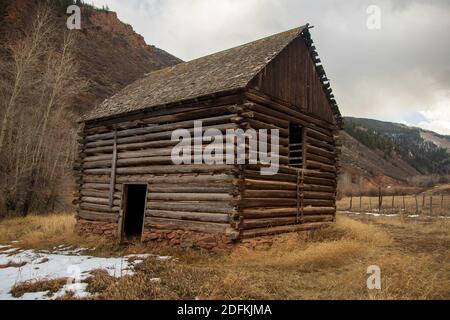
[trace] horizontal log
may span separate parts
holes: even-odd
[[[263,236],[275,235],[284,233],[295,232],[310,230],[321,228],[329,226],[329,223],[305,223],[307,224],[292,225],[282,226],[267,228],[260,228],[256,229],[244,230],[241,233],[241,238],[243,239],[252,238],[256,237]]]
[[[331,200],[313,199],[304,199],[303,202],[304,205],[307,206],[327,207],[332,207],[336,205],[336,201],[335,200]]]
[[[112,208],[111,208],[107,205],[94,204],[90,203],[83,202],[79,205],[82,210],[87,210],[101,212],[109,213],[118,212],[120,209],[120,203],[114,203],[114,207]]]
[[[293,168],[289,166],[281,165],[280,164],[278,172],[284,174],[289,174],[296,177],[299,171],[303,171],[304,175],[304,176],[308,176],[326,178],[330,178],[335,179],[336,177],[337,176],[333,173],[327,172],[322,172],[317,170],[301,169]],[[246,165],[246,169],[251,170],[259,171],[261,166],[262,165]]]
[[[335,159],[330,159],[322,156],[311,153],[307,153],[306,156],[307,161],[313,161],[318,162],[329,165],[334,166],[336,165],[337,161],[333,160]]]
[[[319,147],[317,147],[307,144],[306,151],[308,154],[310,153],[322,156],[323,157],[325,157],[331,160],[333,160],[336,158],[336,154],[334,153]]]
[[[194,127],[195,121],[201,121],[203,126],[209,126],[220,125],[234,122],[238,122],[239,114],[227,114],[229,115],[224,115],[207,118],[199,118],[185,121],[169,123],[158,125],[152,124],[146,127],[135,128],[117,132],[118,138],[124,138],[141,135],[145,135],[153,133],[173,132],[178,129],[189,129]],[[88,142],[88,147],[91,142],[108,141],[108,139],[112,139],[114,136],[114,132],[90,136],[85,137]],[[127,140],[119,140],[120,141],[129,141]]]
[[[326,134],[330,134],[335,127],[334,125],[310,115],[307,115],[305,111],[300,112],[297,108],[287,106],[271,98],[249,88],[249,91],[245,94],[247,99],[254,103],[258,104],[263,107],[268,107],[281,114],[278,118],[289,120],[295,123],[299,123],[305,127],[310,127],[314,126],[315,129],[322,132]],[[251,105],[247,103],[244,106],[247,108],[251,109]]]
[[[310,137],[314,138],[318,140],[324,141],[329,143],[332,144],[334,143],[334,139],[333,136],[325,134],[314,129],[310,128],[309,127],[306,131],[307,136]]]
[[[152,185],[172,185],[179,186],[183,184],[187,184],[190,186],[211,186],[218,185],[222,186],[227,185],[237,185],[239,180],[232,175],[222,174],[200,174],[195,173],[191,174],[173,174],[153,175],[149,174],[143,175],[122,175],[117,177],[116,182],[116,189],[121,189],[121,184],[126,183],[148,183]],[[85,189],[109,190],[110,175],[85,175],[78,183]]]
[[[290,191],[292,190],[253,190],[245,189],[243,193],[243,200],[244,202],[246,198],[292,198],[296,199],[297,195],[297,191],[296,190]]]
[[[307,137],[306,140],[307,145],[310,146],[318,147],[326,149],[330,152],[335,153],[336,151],[336,149],[334,145],[322,140],[316,139],[312,137]]]
[[[147,204],[147,209],[155,210],[174,211],[198,212],[221,213],[226,213],[232,215],[235,213],[234,206],[229,202],[227,201],[213,201],[191,202],[180,202],[158,201],[148,201]]]
[[[279,173],[275,175],[272,175],[262,176],[260,171],[252,170],[244,170],[244,175],[246,179],[247,179],[255,180],[262,179],[269,181],[291,182],[297,183],[297,176],[295,175]],[[246,168],[248,167],[247,165]]]
[[[249,123],[250,127],[248,127],[256,130],[264,129],[271,130],[279,130],[279,137],[287,138],[289,136],[289,132],[288,129],[278,127],[278,126],[263,122],[258,120],[252,119],[246,119],[245,123]],[[280,138],[280,144],[282,145],[286,145],[288,144],[288,140],[281,140]]]
[[[108,190],[110,189],[110,185],[106,183],[103,184],[99,183],[83,183],[82,185],[82,189],[100,190]],[[109,178],[108,178],[103,181],[105,182],[109,182]],[[87,181],[87,176],[86,179]],[[98,179],[97,180],[98,182]]]
[[[144,110],[138,110],[132,113],[129,113],[119,117],[115,116],[110,117],[110,118],[94,120],[85,122],[85,131],[102,126],[119,128],[125,128],[124,123],[126,122],[147,123],[151,123],[154,118],[166,115],[177,117],[182,120],[186,118],[190,113],[203,110],[204,111],[221,106],[228,106],[232,107],[242,103],[242,94],[237,90],[216,94],[214,97],[206,96],[200,99],[190,99],[190,101],[186,101],[178,102],[167,105],[163,105]],[[159,118],[156,122],[166,122],[160,119]],[[200,116],[196,114],[194,118],[198,118]]]
[[[310,184],[319,185],[330,186],[335,187],[336,183],[336,180],[323,178],[319,178],[306,176],[304,179],[305,183]]]
[[[289,128],[289,121],[268,115],[260,112],[247,112],[242,114],[243,117],[257,120],[261,122],[270,124],[280,128],[287,129]]]
[[[303,193],[303,197],[306,199],[320,199],[331,200],[335,200],[335,193],[333,192],[318,192],[304,191]]]
[[[146,217],[145,220],[145,226],[151,228],[166,230],[188,230],[209,233],[224,233],[230,232],[230,228],[229,224],[223,224],[207,222],[203,222],[183,220],[168,219],[152,217]]]
[[[296,206],[290,208],[247,208],[242,211],[242,216],[245,220],[245,218],[260,218],[283,217],[296,216],[300,213]],[[336,209],[333,207],[304,207],[303,210],[303,216],[316,215],[333,215],[336,213]]]
[[[297,188],[297,184],[295,183],[283,182],[277,181],[273,181],[254,179],[245,179],[244,183],[246,188],[246,189],[250,189],[262,190],[260,189],[269,190],[273,189],[276,190],[296,190]]]
[[[297,200],[295,199],[279,198],[264,198],[266,199],[260,198],[244,198],[240,203],[240,207],[242,208],[263,207],[288,207],[292,206],[293,207],[297,205]]]
[[[301,223],[322,222],[330,222],[334,221],[334,216],[323,215],[321,216],[310,216],[304,217],[298,216],[292,217],[277,217],[265,219],[244,219],[241,228],[244,230],[259,228],[264,228],[289,225],[294,225],[301,221]]]
[[[83,189],[80,191],[80,195],[84,197],[104,198],[107,199],[109,195],[109,192],[107,191],[102,191],[92,190],[88,189],[88,190]]]
[[[177,145],[180,142],[176,141],[166,140],[157,141],[143,142],[134,143],[118,145],[117,148],[118,151],[140,150],[144,149],[168,147]],[[113,149],[113,145],[110,146],[90,148],[86,148],[83,152],[88,155],[95,154],[112,153]]]
[[[207,184],[199,185],[194,185],[190,183],[185,185],[179,184],[180,185],[168,184],[164,185],[160,184],[153,184],[149,186],[149,193],[189,193],[208,194],[212,194],[216,193],[218,194],[222,193],[229,194],[235,191],[235,187],[231,184],[224,184],[221,186],[216,184],[212,184],[206,185]]]
[[[233,199],[233,196],[228,194],[222,193],[215,194],[209,193],[211,194],[189,193],[158,193],[148,192],[148,200],[155,200],[178,201],[229,201]]]
[[[161,174],[194,173],[232,173],[236,170],[235,166],[231,165],[168,165],[164,166],[135,167],[125,168],[117,168],[117,174],[121,175],[144,174]],[[86,174],[98,175],[101,174],[107,174],[111,171],[108,169],[88,169],[83,171]]]
[[[334,186],[312,185],[314,184],[305,184],[302,186],[302,190],[307,191],[313,191],[324,192],[335,193],[336,189]]]
[[[133,143],[153,141],[164,140],[171,140],[173,131],[164,131],[162,132],[152,133],[143,135],[120,138],[117,139],[118,145],[123,144],[128,144]],[[210,136],[206,131],[209,129],[217,129],[223,132],[230,129],[237,129],[240,127],[236,124],[232,123],[223,124],[211,126],[202,126],[203,137]],[[104,140],[90,142],[85,144],[86,148],[95,148],[109,146],[113,145],[114,139]],[[193,136],[194,134],[194,128],[185,129]]]
[[[77,217],[78,217],[85,220],[92,221],[100,221],[105,222],[116,223],[118,220],[118,214],[110,214],[99,212],[85,210],[81,210],[77,213]]]
[[[335,166],[333,165],[329,165],[322,163],[316,161],[306,160],[306,164],[308,168],[320,168],[320,170],[323,170],[329,172],[335,173],[337,170]]]
[[[146,210],[146,217],[155,217],[182,220],[201,221],[205,222],[226,223],[230,222],[230,215],[226,214],[196,212],[174,211],[152,210]]]

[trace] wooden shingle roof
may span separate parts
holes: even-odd
[[[137,111],[181,101],[236,89],[245,88],[252,79],[273,59],[290,43],[308,29],[308,25],[294,29],[214,54],[153,72],[129,85],[117,94],[103,102],[84,117],[84,121],[94,120]]]

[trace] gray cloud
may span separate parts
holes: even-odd
[[[170,0],[133,0],[129,1],[111,0],[94,0],[95,5],[108,4],[111,9],[117,11],[120,18],[134,27],[136,31],[144,36],[148,43],[154,44],[185,60],[189,60],[295,27],[309,22],[315,26],[312,33],[326,70],[332,81],[333,88],[343,114],[416,124],[450,135],[450,119],[444,121],[446,114],[439,117],[440,112],[450,111],[450,45],[448,38],[450,27],[450,1],[444,0],[427,1],[423,0],[318,0],[314,1],[296,0],[192,0],[188,1]],[[378,5],[381,10],[381,30],[370,30],[366,27],[367,15],[366,10],[369,5]]]

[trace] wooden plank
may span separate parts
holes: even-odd
[[[117,131],[114,131],[114,137],[113,152],[112,161],[111,172],[111,176],[109,194],[109,206],[111,207],[113,206],[114,196],[114,189],[116,181],[116,176],[117,156]]]

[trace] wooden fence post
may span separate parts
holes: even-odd
[[[361,211],[362,209],[362,195],[360,195],[360,205],[359,206]]]
[[[422,209],[423,212],[425,208],[425,193],[423,193]]]
[[[393,194],[392,197],[392,212],[394,212],[395,208],[395,194]]]
[[[430,216],[432,216],[433,212],[433,197],[431,194],[430,199]]]
[[[406,211],[406,207],[405,196],[403,193],[403,209],[405,213]]]
[[[379,187],[379,193],[378,191],[379,199],[379,203],[378,205],[379,213],[381,213],[382,207],[382,198],[381,187]]]
[[[351,195],[350,198],[350,209],[349,210],[351,211],[353,207],[353,195]]]
[[[441,211],[443,209],[444,199],[444,195],[445,194],[441,193]]]
[[[416,215],[420,214],[419,213],[419,209],[418,204],[417,194],[415,194],[415,198],[416,210]]]

